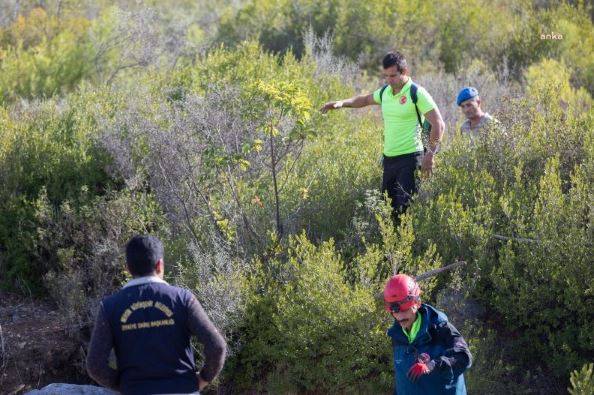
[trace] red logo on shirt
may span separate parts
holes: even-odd
[[[406,103],[407,99],[406,96],[402,96],[400,99],[400,104],[402,104],[402,105]]]

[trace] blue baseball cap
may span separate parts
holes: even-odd
[[[479,96],[478,90],[476,88],[472,87],[466,87],[461,90],[460,91],[457,97],[456,101],[458,106],[460,106],[462,102],[463,102],[469,99]]]

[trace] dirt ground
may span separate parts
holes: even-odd
[[[43,300],[25,299],[21,296],[0,291],[0,394],[20,394],[33,389],[40,388],[52,382],[87,383],[89,379],[83,373],[84,354],[80,332],[79,328],[72,328],[49,301]]]

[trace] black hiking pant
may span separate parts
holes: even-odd
[[[423,157],[423,151],[391,157],[383,156],[383,170],[382,193],[386,192],[391,199],[391,203],[393,210],[393,214],[397,216],[406,209],[413,194],[417,192],[417,187],[418,181],[415,172],[421,168]]]

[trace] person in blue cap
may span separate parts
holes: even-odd
[[[473,87],[466,87],[459,91],[457,98],[457,104],[461,109],[466,118],[460,129],[463,134],[466,134],[473,138],[477,137],[482,129],[489,125],[498,124],[497,120],[489,114],[483,111],[481,107],[481,101],[478,90]]]

